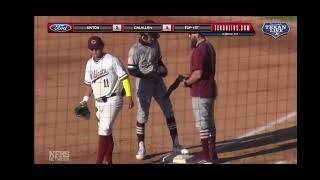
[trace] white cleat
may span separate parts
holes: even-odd
[[[146,151],[143,149],[139,149],[137,154],[136,157],[137,160],[143,160],[144,159],[146,155]]]

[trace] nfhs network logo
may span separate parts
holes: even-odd
[[[279,37],[289,33],[290,29],[288,23],[264,23],[263,28],[262,26],[262,31],[266,34],[271,36],[275,39],[279,38]]]
[[[49,24],[49,28],[51,31],[58,32],[67,32],[71,30],[72,29],[71,25],[67,24],[51,24],[50,26]]]
[[[49,151],[49,161],[69,161],[70,159],[70,152],[68,151]]]

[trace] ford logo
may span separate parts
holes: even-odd
[[[271,36],[276,39],[279,38],[279,37],[289,33],[290,29],[288,23],[264,23],[263,28],[262,26],[262,31],[266,34]]]
[[[71,30],[72,29],[71,25],[67,24],[53,24],[48,28],[51,30],[55,32],[67,32]]]

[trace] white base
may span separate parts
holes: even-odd
[[[180,155],[176,155],[173,159],[173,163],[176,164],[185,164],[187,163],[189,159],[193,157],[193,155],[185,154],[178,154]]]

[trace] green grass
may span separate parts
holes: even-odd
[[[264,18],[267,20],[275,20],[290,21],[297,21],[297,16],[265,16]]]

